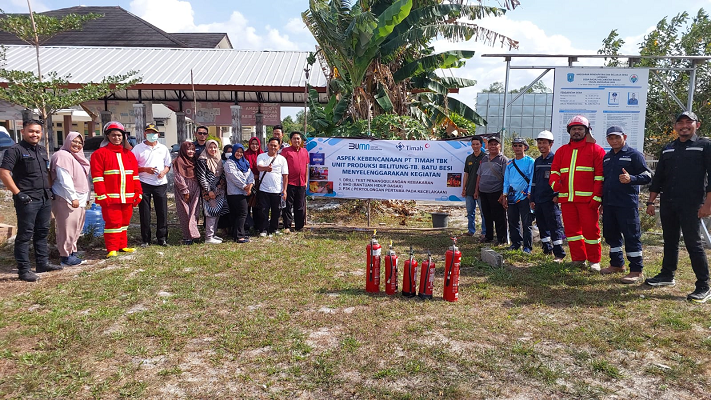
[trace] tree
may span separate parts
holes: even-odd
[[[658,22],[655,29],[645,36],[639,46],[641,56],[711,56],[711,20],[703,8],[692,17],[686,12],[681,13],[670,19],[665,18]],[[682,110],[658,79],[650,77],[645,126],[645,151],[657,155],[663,146],[676,137],[673,127],[676,115]],[[691,67],[691,61],[680,59],[650,59],[644,58],[639,62],[638,67],[654,68],[656,73],[671,89],[685,106],[690,79],[690,72],[679,69]],[[702,121],[711,122],[711,66],[709,62],[698,64],[692,109]],[[625,42],[620,38],[614,29],[603,42],[603,47],[597,53],[616,56]],[[616,57],[611,57],[606,66],[619,66],[620,64]]]
[[[40,46],[51,38],[62,32],[79,29],[88,21],[104,16],[97,14],[88,14],[84,15],[70,14],[61,19],[31,12],[29,16],[17,15],[5,15],[0,21],[0,29],[12,34],[36,48],[37,73],[24,71],[8,70],[3,65],[0,69],[0,77],[8,82],[0,88],[0,98],[32,110],[38,110],[40,119],[44,121],[45,127],[44,144],[48,152],[55,147],[51,119],[51,115],[59,109],[67,108],[87,101],[101,98],[113,92],[133,85],[140,81],[136,76],[137,72],[131,71],[123,75],[106,76],[98,83],[91,82],[77,89],[70,89],[70,75],[60,77],[55,71],[45,75],[41,74]]]
[[[327,126],[369,118],[385,113],[411,116],[430,128],[439,123],[452,122],[448,117],[450,109],[477,123],[486,123],[474,111],[462,103],[447,96],[450,90],[475,85],[476,81],[457,78],[446,78],[435,72],[440,69],[459,68],[475,53],[471,51],[453,50],[435,53],[430,42],[439,37],[452,41],[475,39],[517,47],[516,41],[462,19],[476,20],[486,16],[502,15],[506,10],[500,8],[469,4],[464,0],[445,2],[437,0],[362,0],[351,5],[349,0],[310,0],[309,7],[301,16],[318,43],[318,55],[322,68],[329,79],[329,88],[332,98],[324,110],[329,120],[323,123]],[[518,1],[504,1],[505,8],[513,8],[518,5]],[[312,109],[315,118],[319,118],[319,113]]]

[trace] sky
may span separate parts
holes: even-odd
[[[477,55],[468,61],[465,67],[452,70],[454,76],[478,80],[477,86],[462,90],[457,97],[473,107],[476,94],[494,82],[503,82],[505,78],[505,64],[502,58],[487,58],[480,55],[509,53],[530,54],[595,54],[611,30],[615,29],[626,42],[622,54],[638,54],[638,44],[662,18],[674,16],[685,11],[694,16],[701,7],[711,13],[711,0],[679,0],[672,2],[652,2],[648,0],[607,0],[585,1],[541,0],[520,0],[520,6],[500,17],[475,21],[482,26],[519,41],[519,50],[487,46],[479,42],[453,43],[435,43],[436,50],[454,49],[475,50]],[[85,6],[119,6],[168,32],[227,32],[235,49],[262,50],[295,50],[310,51],[314,49],[315,41],[301,20],[301,13],[308,8],[308,0],[234,0],[230,1],[164,0],[116,0],[110,1],[81,0]],[[513,70],[510,76],[510,88],[518,88],[528,84],[542,71],[524,70]],[[30,0],[36,12],[75,6],[77,2],[65,0]],[[4,0],[1,8],[7,13],[27,12],[27,0]],[[560,65],[566,61],[521,59],[511,65]],[[501,5],[499,1],[483,0],[484,4],[491,6]],[[552,72],[543,81],[552,87]],[[603,61],[596,61],[591,65],[600,65]]]

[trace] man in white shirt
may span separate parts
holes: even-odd
[[[278,153],[280,145],[279,139],[274,137],[269,140],[267,147],[268,152],[260,154],[257,158],[257,167],[260,176],[255,179],[258,181],[262,180],[259,186],[259,199],[263,213],[263,221],[262,226],[258,228],[262,237],[277,233],[281,202],[286,200],[286,193],[288,181],[288,167],[286,159]],[[271,210],[271,220],[269,217]],[[269,223],[267,227],[267,220]]]
[[[132,151],[138,162],[139,177],[143,191],[143,198],[139,205],[139,212],[141,228],[142,246],[145,247],[151,244],[151,198],[155,207],[157,219],[156,237],[158,245],[167,246],[168,233],[167,224],[167,180],[166,176],[170,168],[172,160],[169,149],[164,145],[158,142],[159,132],[153,124],[149,124],[145,129],[144,133],[146,139],[141,143],[135,146]]]

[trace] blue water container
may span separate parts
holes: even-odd
[[[85,221],[83,229],[82,234],[86,234],[93,230],[94,236],[101,236],[103,235],[105,223],[102,217],[101,207],[97,204],[93,203],[88,211],[86,209],[85,216]]]

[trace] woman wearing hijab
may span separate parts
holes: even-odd
[[[245,231],[244,227],[248,212],[247,198],[251,191],[254,181],[254,176],[250,168],[250,163],[244,158],[244,147],[240,143],[233,145],[233,153],[228,159],[224,166],[227,183],[227,199],[230,211],[230,219],[232,223],[232,235],[235,241],[239,243],[249,242],[249,239]]]
[[[223,165],[225,164],[225,163],[233,153],[233,146],[230,144],[228,144],[223,147],[221,158]]]
[[[263,153],[260,140],[256,137],[252,137],[249,141],[248,148],[244,153],[244,158],[249,162],[251,171],[252,171],[254,177],[259,176],[259,172],[257,169],[257,157]],[[262,212],[258,202],[254,207],[248,207],[248,212],[246,225],[249,227],[259,227],[262,219]]]
[[[83,260],[77,256],[77,241],[82,231],[85,218],[85,208],[89,199],[89,185],[87,176],[90,172],[90,164],[83,153],[84,138],[79,132],[69,132],[60,150],[53,154],[50,163],[50,178],[52,182],[52,190],[55,195],[54,201],[52,201],[52,211],[56,220],[56,235],[57,245],[60,255],[60,262],[63,267],[83,264]]]
[[[178,157],[173,161],[175,202],[180,223],[182,234],[183,244],[191,245],[194,239],[200,238],[197,223],[197,212],[201,191],[195,175],[195,164],[194,160],[195,146],[191,141],[186,141],[181,144]]]
[[[222,162],[219,153],[217,140],[207,140],[205,150],[200,155],[196,164],[196,173],[198,182],[201,188],[205,217],[205,243],[214,244],[222,243],[222,239],[216,236],[217,223],[220,216],[228,213],[229,211],[226,201],[226,184]]]

